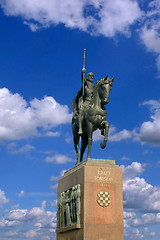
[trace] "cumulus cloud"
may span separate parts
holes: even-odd
[[[129,130],[124,129],[118,132],[116,132],[116,128],[112,126],[110,129],[109,134],[109,140],[112,141],[119,141],[131,138],[132,136],[132,132],[128,131]]]
[[[145,18],[144,24],[140,31],[140,37],[143,43],[148,51],[153,52],[157,54],[157,66],[160,73],[160,32],[159,34],[160,26],[160,1],[156,0],[152,0],[154,1],[149,2],[148,8],[148,12],[146,13]]]
[[[8,237],[13,237],[18,235],[18,231],[8,231],[5,236]]]
[[[160,101],[158,100],[148,100],[150,101],[146,101],[141,104],[143,106],[148,106],[150,107],[151,117],[150,115],[151,120],[149,121],[143,122],[139,130],[139,131],[136,136],[136,140],[143,142],[141,143],[146,143],[159,146],[160,144]]]
[[[126,167],[123,165],[119,166],[123,169],[123,179],[126,180],[131,179],[137,176],[138,175],[139,175],[144,172],[144,168],[141,163],[136,162],[132,162],[131,165],[126,166]]]
[[[34,99],[28,103],[18,93],[12,94],[7,88],[2,88],[0,91],[0,141],[7,140],[15,140],[24,139],[30,137],[44,135],[52,128],[60,124],[69,123],[71,120],[71,113],[69,113],[69,109],[66,105],[62,105],[56,102],[54,98],[47,96],[40,100]],[[27,150],[29,146],[24,149],[20,150]]]
[[[153,239],[155,238],[150,238],[156,236],[157,239],[158,235],[158,234],[154,232],[149,230],[148,228],[144,226],[140,228],[137,227],[139,226],[133,226],[132,223],[133,219],[135,219],[136,215],[135,213],[132,217],[134,218],[126,218],[125,220],[125,214],[124,217],[124,221],[127,220],[129,224],[130,223],[133,228],[129,227],[131,228],[125,228],[124,233],[125,236],[127,240],[138,240],[143,239],[148,240]],[[130,212],[129,213],[130,215]]]
[[[121,168],[123,169],[123,176],[124,180],[123,184],[124,196],[124,207],[128,209],[135,210],[144,213],[148,213],[159,212],[160,210],[160,187],[155,187],[148,183],[146,181],[144,178],[139,177],[139,175],[143,173],[144,169],[144,167],[141,163],[135,162],[132,163],[132,164],[126,167],[125,168],[122,164]]]
[[[0,227],[3,231],[5,235],[1,237],[10,236],[14,236],[18,237],[15,239],[22,239],[27,238],[31,239],[34,237],[38,237],[35,239],[41,239],[39,240],[45,239],[44,236],[48,236],[48,239],[52,238],[52,240],[54,236],[50,229],[55,229],[56,225],[56,214],[55,212],[51,212],[46,210],[46,203],[44,200],[41,205],[41,207],[34,207],[30,209],[12,209],[4,212],[3,218],[0,219]],[[22,226],[23,224],[23,231],[22,231],[17,230],[21,228],[18,227]]]
[[[33,0],[34,1],[26,0],[0,0],[0,4],[3,9],[4,13],[8,16],[21,16],[22,19],[24,19],[24,24],[28,25],[32,31],[36,31],[41,27],[45,28],[51,25],[56,25],[61,23],[70,28],[76,28],[82,30],[91,34],[98,35],[100,34],[108,37],[112,37],[119,32],[128,35],[129,33],[129,27],[133,24],[142,16],[142,12],[139,7],[137,1],[127,0],[110,0],[106,1],[102,0],[65,0],[67,1],[59,0],[43,0],[39,1]]]
[[[14,154],[22,154],[27,153],[35,149],[35,147],[29,144],[27,144],[23,146],[18,149],[15,150],[14,148],[10,148],[11,153]]]
[[[121,168],[123,169],[123,173],[124,207],[125,208],[124,215],[124,225],[125,229],[124,233],[127,240],[138,240],[143,239],[148,240],[155,236],[159,239],[159,235],[148,228],[154,225],[160,223],[160,187],[155,187],[148,183],[145,179],[140,176],[146,170],[143,164],[137,162],[134,162],[126,167],[122,165]]]
[[[53,181],[58,181],[64,174],[64,172],[68,171],[66,170],[61,170],[60,175],[58,176],[51,176],[50,180]]]
[[[56,155],[46,157],[45,161],[49,163],[66,164],[64,163],[72,162],[73,160],[69,157],[65,155],[61,154],[54,154]]]
[[[101,131],[99,130],[95,130],[97,131],[93,132],[93,141],[96,141],[103,140],[104,136],[101,135]]]
[[[0,208],[5,204],[9,203],[9,201],[6,197],[5,192],[0,189]]]
[[[159,0],[155,0],[149,1],[147,6],[143,7],[143,1],[133,0],[93,0],[43,0],[38,1],[36,0],[0,0],[0,5],[4,12],[8,16],[17,16],[22,18],[24,24],[28,26],[33,32],[37,31],[42,28],[47,28],[53,25],[63,24],[67,28],[75,29],[75,28],[93,35],[102,35],[109,38],[115,37],[117,33],[125,34],[128,38],[131,34],[130,27],[136,23],[138,23],[136,26],[138,30],[140,38],[148,51],[156,53],[157,57],[157,66],[160,72],[160,36],[159,32],[160,26],[160,4]]]
[[[133,134],[132,133],[132,132],[126,129],[124,129],[118,132],[116,128],[117,127],[111,126],[109,129],[109,135],[108,137],[109,141],[114,142],[123,140],[131,138]],[[93,141],[102,141],[104,138],[105,137],[101,135],[101,131],[99,130],[98,130],[94,132],[93,135]]]

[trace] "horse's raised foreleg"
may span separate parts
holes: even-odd
[[[82,162],[84,153],[86,148],[88,144],[88,138],[87,134],[84,134],[81,136],[82,140],[81,149],[80,158],[80,162]]]
[[[74,137],[74,146],[76,153],[77,157],[77,161],[76,166],[79,162],[80,164],[79,150],[79,140],[80,136],[77,134],[75,134]]]
[[[103,150],[106,146],[107,141],[108,139],[108,135],[109,127],[110,125],[108,121],[106,121],[102,124],[104,124],[104,140],[105,141],[101,142],[101,147]]]

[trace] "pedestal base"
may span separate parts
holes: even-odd
[[[81,205],[80,224],[75,224],[75,225],[57,228],[57,240],[124,240],[123,229],[123,194],[122,171],[117,164],[116,166],[114,160],[92,159],[88,159],[65,173],[63,177],[59,180],[58,185],[58,196],[63,192],[64,192],[78,184],[80,184],[81,190]]]

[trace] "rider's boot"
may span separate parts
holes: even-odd
[[[79,135],[83,134],[81,125],[78,132]]]
[[[82,129],[82,119],[79,119],[79,129],[78,133],[79,135],[83,134]]]

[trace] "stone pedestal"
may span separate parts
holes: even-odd
[[[65,173],[63,177],[59,180],[58,185],[58,197],[62,192],[66,192],[67,190],[72,191],[71,189],[78,184],[80,184],[81,191],[81,195],[80,199],[81,205],[80,222],[63,227],[57,228],[57,240],[124,240],[123,229],[123,194],[122,171],[117,164],[116,166],[114,160],[88,159]]]

